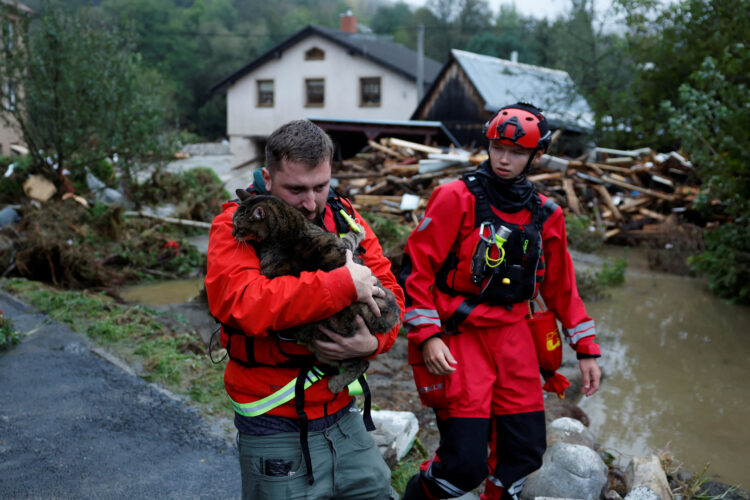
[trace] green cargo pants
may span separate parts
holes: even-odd
[[[366,430],[360,412],[351,412],[323,432],[310,432],[308,439],[315,484],[310,484],[301,449],[298,433],[282,433],[266,436],[239,435],[239,448],[243,500],[276,500],[295,499],[318,500],[342,499],[353,500],[374,500],[399,499],[390,486],[390,471],[373,440]]]

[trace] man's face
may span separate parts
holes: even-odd
[[[282,159],[280,167],[272,177],[266,168],[262,171],[267,190],[273,195],[285,201],[302,212],[309,221],[324,213],[331,177],[331,165],[328,159],[311,169],[304,164]]]
[[[511,144],[505,143],[498,140],[490,140],[489,149],[490,164],[493,172],[502,179],[511,179],[521,174],[527,163],[533,150]],[[538,150],[534,158],[534,163],[538,161],[542,156],[543,152]]]

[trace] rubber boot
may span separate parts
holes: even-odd
[[[411,477],[406,486],[403,493],[402,500],[432,500],[432,498],[426,494],[422,486],[421,481],[421,476],[419,472]]]

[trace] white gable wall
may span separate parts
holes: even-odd
[[[227,127],[233,158],[232,165],[238,165],[259,155],[253,139],[265,138],[277,127],[291,120],[310,117],[384,120],[407,120],[417,105],[417,95],[416,82],[358,55],[350,55],[344,48],[314,34],[284,51],[280,59],[272,59],[249,73],[229,87],[227,91]],[[360,78],[381,77],[381,104],[377,107],[360,107]],[[323,106],[305,107],[305,79],[322,78],[325,82],[325,102]],[[274,80],[274,107],[257,107],[257,84],[258,80]],[[305,53],[314,46],[326,52],[323,60],[305,60]]]

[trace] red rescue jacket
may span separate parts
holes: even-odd
[[[508,307],[481,303],[466,308],[466,298],[479,295],[479,287],[471,281],[471,264],[479,238],[479,231],[475,225],[475,198],[461,179],[436,188],[429,201],[421,223],[410,236],[405,246],[404,259],[400,280],[408,299],[404,322],[410,342],[420,345],[426,340],[447,330],[446,321],[458,312],[464,326],[477,329],[512,324],[523,320],[529,310],[528,302],[524,301]],[[588,316],[576,287],[574,267],[567,249],[565,223],[562,209],[558,206],[545,222],[542,229],[543,254],[539,272],[544,278],[538,288],[548,308],[553,311],[564,327],[566,340],[578,353],[600,355],[599,347],[594,341],[596,331],[593,320]],[[450,276],[450,285],[455,293],[447,293],[436,281],[441,267],[452,252],[457,257],[457,264]],[[501,212],[492,207],[493,211],[502,219],[513,224],[526,225],[532,223],[532,213],[527,208],[515,213]],[[543,204],[548,200],[545,196],[539,195]]]
[[[210,310],[219,322],[240,330],[253,339],[254,360],[265,365],[279,365],[290,361],[290,355],[310,355],[310,351],[304,346],[282,341],[267,333],[327,318],[356,301],[357,294],[348,270],[342,267],[332,271],[303,272],[299,277],[285,276],[270,279],[261,275],[259,259],[251,245],[239,245],[232,235],[232,217],[238,205],[234,202],[226,202],[222,208],[222,213],[215,218],[210,230],[205,283]],[[224,380],[226,391],[234,402],[241,404],[254,402],[275,392],[297,376],[300,368],[271,366],[246,367],[230,359],[225,370]],[[365,229],[367,235],[361,245],[364,250],[362,259],[384,286],[393,292],[400,307],[404,311],[404,295],[390,269],[390,261],[384,257],[379,241],[365,220],[355,211],[354,216]],[[305,411],[309,419],[319,418],[337,411],[346,406],[351,399],[347,394],[333,394],[328,389],[326,379],[313,385],[305,391]],[[384,334],[376,334],[378,347],[373,357],[388,350],[394,343],[399,330],[398,326]],[[267,414],[296,418],[295,402],[293,400],[269,411]],[[335,224],[331,207],[327,205],[324,217],[325,230],[335,231]]]

